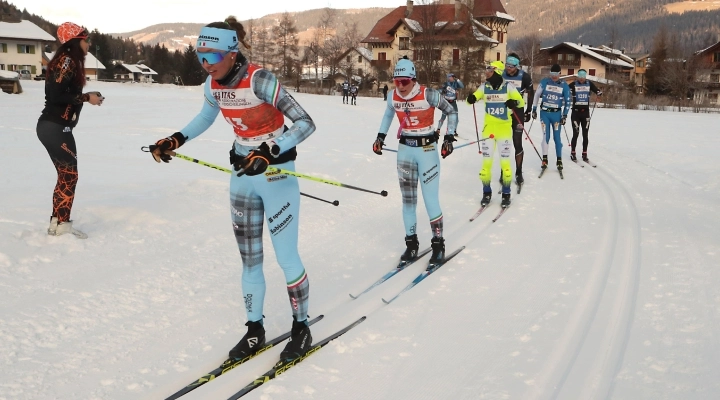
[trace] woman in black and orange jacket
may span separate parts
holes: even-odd
[[[48,152],[57,172],[57,181],[53,195],[53,209],[48,234],[57,236],[68,233],[83,239],[88,235],[73,228],[70,218],[78,177],[76,144],[72,132],[77,123],[84,103],[88,102],[93,105],[101,105],[104,99],[99,92],[82,93],[82,90],[86,82],[84,64],[89,47],[87,30],[73,23],[65,22],[58,29],[58,36],[61,46],[47,66],[45,89],[45,106],[39,119],[36,130],[39,139]]]

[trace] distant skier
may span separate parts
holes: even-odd
[[[449,115],[448,123],[449,131],[454,132],[457,121],[457,112],[436,90],[422,86],[416,80],[415,65],[405,57],[397,62],[394,72],[394,83],[396,88],[391,92],[373,149],[376,154],[381,155],[387,132],[395,115],[401,123],[398,134],[399,142],[397,157],[397,171],[402,196],[406,251],[401,257],[401,261],[410,261],[416,257],[419,247],[416,229],[417,221],[416,211],[418,197],[417,192],[418,180],[421,187],[426,210],[430,219],[432,255],[429,262],[428,270],[444,261],[445,248],[443,234],[443,216],[439,202],[440,162],[435,144],[439,138],[434,130],[434,112],[436,107]],[[441,149],[441,154],[444,159],[452,153],[454,137],[446,134]]]
[[[350,93],[351,99],[350,97],[351,104],[356,105],[356,100],[358,92],[358,87],[357,85],[353,83],[350,88]]]
[[[587,73],[585,69],[580,69],[577,75],[578,79],[569,85],[573,105],[571,119],[572,123],[573,135],[571,142],[571,161],[577,161],[576,152],[576,147],[580,131],[582,128],[583,142],[583,146],[582,157],[583,161],[588,161],[587,150],[589,142],[588,138],[590,119],[590,112],[589,108],[590,100],[590,92],[594,93],[598,96],[602,96],[602,91],[597,88],[592,81],[587,80]]]
[[[533,102],[534,90],[532,79],[530,75],[524,71],[520,69],[520,61],[519,56],[515,53],[510,53],[507,57],[503,74],[503,79],[512,83],[517,88],[521,95],[527,94],[525,109],[519,107],[514,110],[518,117],[511,115],[513,134],[513,141],[515,154],[516,168],[515,174],[517,183],[521,185],[524,181],[522,170],[524,154],[523,145],[523,130],[524,126],[523,121],[519,121],[518,118],[522,119],[526,122],[530,121]]]
[[[453,107],[456,112],[458,112],[457,102],[456,102],[458,95],[458,91],[464,88],[464,84],[452,73],[447,73],[447,81],[443,85],[441,89],[441,93],[449,104]],[[442,125],[446,118],[446,114],[443,113],[440,118],[437,128],[437,133],[439,136],[441,129]],[[458,136],[456,131],[448,133]]]
[[[349,83],[346,80],[342,85],[342,94],[343,104],[348,104],[348,99],[350,87]]]
[[[543,78],[540,83],[534,98],[534,104],[532,108],[532,118],[537,119],[537,106],[541,104],[541,112],[540,116],[544,134],[544,139],[542,142],[542,148],[543,156],[541,169],[546,169],[548,164],[547,154],[550,137],[552,133],[556,151],[557,160],[556,165],[558,170],[563,170],[562,157],[562,149],[563,145],[561,139],[560,126],[565,124],[570,108],[570,90],[566,82],[559,79],[561,68],[559,64],[554,64],[551,68],[550,77]]]
[[[386,101],[387,101],[387,96],[389,88],[388,88],[387,84],[384,84],[383,91],[382,89],[383,95],[383,100]]]
[[[510,188],[512,180],[512,175],[510,158],[512,153],[512,110],[524,106],[524,99],[512,83],[505,81],[502,77],[502,73],[505,67],[502,61],[495,61],[486,67],[485,75],[487,81],[478,90],[468,96],[467,102],[472,105],[478,100],[485,100],[485,112],[484,127],[482,133],[482,151],[483,159],[482,168],[479,175],[483,185],[483,196],[481,200],[481,206],[487,206],[491,200],[492,192],[491,188],[492,168],[494,159],[493,155],[496,144],[500,151],[500,157],[502,188],[502,201],[500,205],[504,208],[510,206]],[[489,138],[492,133],[493,138]]]

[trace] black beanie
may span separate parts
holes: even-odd
[[[561,72],[561,68],[559,64],[553,64],[551,67],[550,71],[553,72]]]

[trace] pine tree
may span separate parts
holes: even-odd
[[[198,61],[195,48],[191,45],[189,45],[184,54],[182,78],[185,85],[199,85],[203,83],[207,76],[207,74]]]
[[[670,92],[663,83],[663,76],[668,55],[668,42],[669,38],[667,29],[665,25],[661,25],[653,40],[653,47],[650,56],[650,64],[647,70],[645,78],[647,94],[652,95],[665,95]]]
[[[297,36],[298,32],[294,22],[289,13],[285,12],[282,16],[278,25],[272,28],[276,52],[277,62],[276,70],[279,76],[286,78],[293,78],[293,67],[294,59],[298,57],[299,49],[298,45],[299,41]]]

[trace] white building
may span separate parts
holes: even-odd
[[[128,80],[136,82],[151,83],[153,82],[153,75],[159,75],[155,71],[143,64],[131,64],[119,63],[118,65],[125,69],[128,73],[117,73],[116,71],[114,78],[118,80]]]
[[[27,20],[23,20],[18,22],[0,22],[0,70],[14,71],[23,70],[28,70],[34,76],[42,71],[43,48],[45,44],[55,42],[55,38],[33,23]]]

